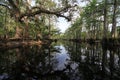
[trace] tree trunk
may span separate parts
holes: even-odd
[[[50,15],[48,15],[49,17],[49,24],[48,29],[49,29],[49,33],[48,37],[51,38],[51,26],[50,22],[51,23],[50,19]]]
[[[29,38],[29,32],[28,34],[29,30],[28,19],[26,17],[25,22],[25,32],[24,36],[25,38]]]
[[[15,16],[14,16],[16,23],[16,32],[14,37],[17,38],[22,38],[22,29],[20,29],[19,23],[20,11],[16,11],[14,12]]]
[[[19,26],[16,27],[16,32],[14,37],[17,38],[22,38],[22,29],[19,28]]]
[[[104,7],[104,24],[103,22],[104,26],[104,30],[103,34],[104,32],[103,38],[107,38],[107,33],[106,35],[107,31],[106,33],[107,29],[107,5],[106,7],[107,3],[107,0],[105,0]]]
[[[114,38],[115,38],[116,26],[116,14],[117,6],[117,2],[118,1],[114,0],[113,11],[113,12],[112,25],[111,37]]]

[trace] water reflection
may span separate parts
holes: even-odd
[[[0,80],[119,80],[120,78],[120,49],[119,47],[113,50],[109,50],[104,48],[98,43],[92,45],[85,43],[78,43],[68,42],[64,42],[60,44],[56,43],[52,43],[48,45],[38,46],[33,46],[17,48],[16,49],[0,51]]]
[[[119,80],[120,78],[120,74],[119,70],[120,66],[119,64],[120,60],[119,54],[120,56],[120,49],[119,47],[115,47],[117,48],[113,50],[105,49],[103,48],[100,43],[92,44],[91,45],[86,43],[78,44],[80,43],[72,43],[71,41],[71,44],[69,43],[66,45],[70,47],[69,48],[65,48],[70,52],[71,56],[70,55],[71,59],[71,60],[79,63],[79,69],[78,69],[82,75],[83,79],[84,80]]]

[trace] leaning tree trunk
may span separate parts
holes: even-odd
[[[22,38],[22,29],[20,29],[19,20],[20,12],[16,11],[15,14],[16,27],[16,29],[15,36],[13,37],[18,38]]]
[[[25,17],[24,20],[25,25],[25,29],[24,32],[25,30],[24,34],[24,38],[29,38],[29,28],[28,17]],[[31,0],[27,0],[26,7],[26,8],[28,11],[27,10],[28,13],[31,12],[30,7],[29,7],[31,4]]]
[[[29,30],[28,20],[29,19],[25,18],[25,32],[24,36],[25,38],[29,38],[29,32],[28,34]]]
[[[14,1],[12,0],[8,0],[8,1],[10,4],[13,12],[12,13],[13,17],[14,16],[16,24],[16,30],[14,38],[21,38],[22,36],[22,29],[20,29],[20,24],[19,26],[20,20],[19,22],[20,15],[21,13],[19,8],[20,2],[19,0]]]

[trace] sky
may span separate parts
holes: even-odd
[[[71,22],[69,22],[65,19],[61,17],[59,18],[58,19],[58,23],[57,21],[56,26],[60,29],[62,33],[64,33],[66,29],[67,30],[71,25]],[[86,3],[85,2],[81,2],[81,0],[77,0],[79,6],[83,7],[83,5],[84,7]],[[74,17],[75,17],[75,16],[74,15]]]
[[[60,17],[56,20],[58,20],[56,24],[56,26],[60,29],[63,34],[67,28],[70,27],[71,23],[72,22],[68,22],[65,18]],[[81,0],[77,0],[79,6],[84,6],[85,4],[86,3],[81,3]],[[36,5],[35,4],[34,0],[32,0],[32,6]],[[55,0],[55,1],[56,1],[57,0]]]
[[[57,24],[56,22],[56,27],[58,27],[61,31],[63,34],[67,28],[70,27],[71,22],[69,22],[65,19],[61,17],[59,17],[58,20]]]
[[[56,28],[57,27],[62,31],[60,32],[64,33],[66,29],[70,26],[71,22],[69,22],[65,19],[61,17],[60,17],[56,20],[58,20],[56,24]],[[32,0],[32,6],[36,5],[35,4],[34,0]],[[55,1],[56,1],[57,0],[55,0]]]

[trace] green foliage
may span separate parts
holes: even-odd
[[[75,24],[72,24],[70,28],[67,30],[66,31],[64,35],[68,37],[69,38],[77,38],[77,39],[85,37],[88,38],[102,38],[104,34],[103,35],[104,27],[103,23],[104,21],[104,17],[105,13],[104,15],[105,4],[104,6],[105,2],[104,0],[100,1],[96,0],[92,0],[88,3],[90,4],[88,4],[84,7],[83,8],[82,12],[80,14],[80,18],[77,19],[74,23]],[[107,17],[107,18],[106,22],[108,23],[107,26],[110,24],[112,24],[112,22],[113,12],[110,11],[113,6],[113,4],[110,4],[113,2],[109,2],[109,3],[106,7],[108,12],[106,13]],[[108,27],[108,30],[104,31],[107,33],[107,36],[110,36],[110,31]],[[72,35],[71,33],[72,30]],[[77,32],[77,36],[76,34]],[[119,10],[118,11],[119,13]]]
[[[42,13],[44,14],[40,14],[30,17],[28,20],[28,24],[29,30],[27,31],[30,35],[30,37],[35,38],[37,38],[35,37],[39,34],[43,37],[48,37],[49,35],[49,34],[54,37],[59,34],[60,30],[55,27],[54,24],[54,20],[57,17],[53,16],[47,15],[50,13],[46,14]],[[0,25],[1,23],[0,28],[0,35],[4,35],[5,34],[9,35],[9,37],[15,37],[12,35],[15,35],[16,31],[16,27],[20,27],[22,30],[21,34],[22,33],[23,36],[25,33],[26,25],[23,21],[22,23],[17,21],[15,20],[17,20],[15,16],[14,17],[15,13],[14,10],[12,12],[12,8],[14,9],[14,7],[9,7],[11,10],[10,12],[8,9],[8,7],[5,7],[8,6],[9,6],[9,1],[7,1],[1,0],[0,2]],[[57,6],[57,3],[53,0],[45,0],[47,1],[41,0],[34,0],[36,1],[31,0],[29,0],[33,2],[33,5],[32,6],[35,6],[39,7],[39,6],[44,9],[49,10],[53,10],[58,7],[58,8],[61,6]],[[15,4],[19,4],[17,5],[20,10],[21,14],[26,12],[27,10],[27,9],[31,8],[31,4],[30,6],[31,2],[30,2],[19,0],[20,1],[15,1],[14,0]],[[50,16],[50,20],[53,20],[53,21],[50,21],[50,26],[49,23],[49,16]],[[3,6],[1,4],[5,4],[6,5],[6,6]],[[35,11],[36,11],[36,9],[32,10]],[[7,13],[6,11],[7,10]]]
[[[86,37],[87,39],[89,35],[89,38],[102,38],[104,30],[104,24],[103,26],[104,18],[105,0],[100,0],[102,1],[96,0],[90,0],[90,1],[85,7],[84,6],[80,12],[80,17],[76,19],[73,23],[64,34],[64,39],[65,37],[70,39],[75,38],[77,39]],[[41,34],[42,37],[48,37],[50,34],[51,38],[56,38],[60,37],[61,34],[58,28],[56,28],[54,24],[56,17],[52,15],[48,14],[41,13],[34,16],[27,17],[29,30],[28,31],[28,32],[32,38],[37,38],[35,37],[39,34]],[[14,7],[10,7],[9,1],[5,0],[1,0],[0,3],[0,35],[8,34],[11,38],[16,33],[15,30],[16,27],[20,27],[23,29],[21,33],[25,34],[26,25],[23,23],[18,22],[18,19],[16,19],[15,14]],[[26,13],[26,14],[30,12],[29,9],[34,8],[33,6],[41,7],[39,8],[41,9],[46,9],[45,11],[47,12],[46,10],[50,10],[55,11],[53,10],[57,9],[58,13],[62,8],[65,13],[67,10],[63,8],[66,6],[73,5],[75,4],[73,3],[77,3],[77,0],[56,0],[58,1],[52,0],[30,0],[32,1],[32,5],[31,7],[31,2],[29,2],[21,0],[15,1],[15,4],[18,4],[18,8],[20,9],[21,14]],[[107,21],[107,28],[109,24],[112,24],[113,20],[113,12],[114,8],[113,7],[113,2],[115,2],[111,0],[107,0],[107,7],[106,5],[107,12],[106,14],[107,18],[106,23]],[[119,19],[120,9],[119,11],[120,5],[118,2],[117,5],[116,15],[115,19]],[[110,34],[110,29],[106,30],[107,36],[111,35]],[[40,9],[38,8],[36,8],[30,11],[33,12]],[[71,13],[72,8],[71,10],[68,10],[68,13]],[[12,9],[11,10],[10,12],[8,8]],[[19,4],[17,3],[18,1],[19,3]],[[118,29],[117,29],[118,31],[120,30]],[[116,1],[119,2],[118,0]],[[24,20],[23,22],[25,22]],[[5,5],[2,5],[3,4]],[[62,12],[61,13],[62,15]],[[64,16],[64,13],[63,14]],[[97,36],[98,35],[100,36]]]

